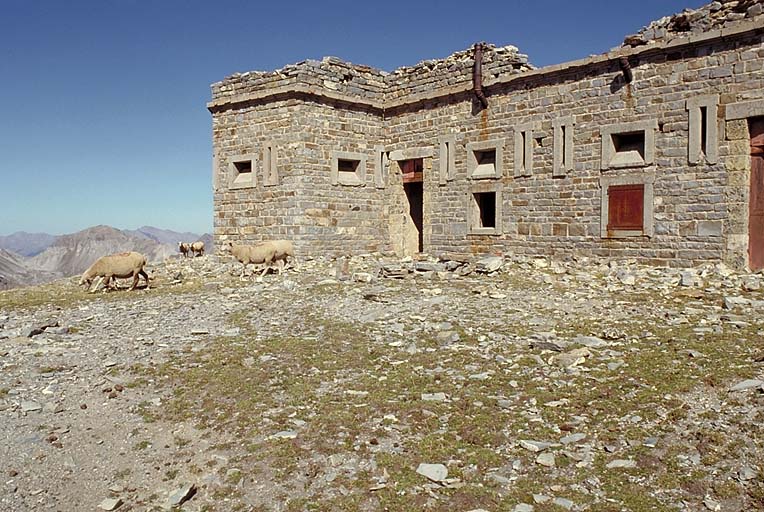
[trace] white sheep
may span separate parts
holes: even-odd
[[[191,245],[193,244],[182,242],[178,242],[178,248],[179,252],[183,255],[184,258],[189,256],[188,255],[191,250]]]
[[[265,268],[261,274],[261,278],[270,269],[276,255],[276,248],[274,244],[268,242],[259,244],[255,246],[239,245],[228,242],[229,251],[235,258],[243,264],[242,273],[241,275],[243,278],[246,265],[250,263],[255,264],[265,264]]]
[[[278,261],[278,271],[280,275],[288,262],[288,258],[292,258],[293,264],[296,267],[296,260],[293,242],[286,240],[275,240],[263,242],[257,245],[266,244],[271,244],[275,247],[274,261]]]
[[[125,252],[101,257],[95,262],[83,273],[79,283],[81,285],[86,284],[89,290],[94,277],[104,277],[104,285],[107,289],[112,278],[126,278],[133,277],[133,282],[130,290],[134,290],[139,280],[139,276],[143,276],[146,282],[146,286],[149,287],[149,279],[144,269],[147,262],[145,256],[136,252]]]
[[[191,244],[190,245],[190,250],[192,254],[192,256],[201,256],[204,254],[204,250],[205,246],[203,241],[197,241]]]

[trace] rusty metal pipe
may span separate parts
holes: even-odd
[[[483,43],[476,43],[474,46],[473,82],[473,91],[475,95],[480,102],[483,108],[488,108],[488,101],[483,91],[482,82],[482,67],[483,47]]]
[[[626,83],[631,83],[633,79],[632,69],[629,61],[626,56],[621,56],[619,59],[619,65],[623,74],[624,79]]]

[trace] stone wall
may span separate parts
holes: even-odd
[[[764,15],[714,29],[712,33],[654,37],[648,43],[632,44],[603,55],[535,70],[515,47],[486,47],[482,73],[489,106],[483,110],[472,94],[472,50],[387,73],[330,58],[296,64],[274,72],[236,75],[212,86],[213,142],[215,150],[215,242],[292,237],[302,254],[353,254],[377,250],[404,253],[411,227],[398,162],[407,158],[424,158],[424,251],[432,254],[465,255],[480,253],[569,254],[622,258],[636,257],[653,264],[686,265],[723,260],[744,267],[747,242],[747,125],[745,119],[724,118],[729,108],[764,98]],[[637,234],[605,230],[609,186],[634,183],[645,186],[645,230]],[[227,165],[235,155],[260,154],[269,143],[278,154],[276,184],[260,179],[254,188],[229,189]],[[496,196],[496,227],[475,228],[475,192]],[[475,155],[487,148],[497,151],[499,175],[472,177]],[[615,146],[633,133],[643,134],[642,160],[624,164]],[[337,159],[364,162],[365,174],[336,179]],[[623,57],[630,63],[633,80],[628,84],[618,61]],[[445,139],[453,166],[444,168]],[[562,134],[572,140],[572,148],[563,147]],[[714,116],[709,125],[700,121],[701,114]],[[709,129],[714,143],[705,147]],[[752,106],[750,115],[764,115]]]

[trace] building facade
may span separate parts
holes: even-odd
[[[382,251],[404,256],[421,252],[452,257],[489,253],[637,258],[648,264],[686,266],[721,260],[737,268],[764,268],[764,18],[759,1],[717,2],[651,26],[608,53],[536,70],[516,48],[480,45],[442,60],[427,61],[389,73],[332,58],[298,63],[273,72],[236,74],[212,86],[214,220],[216,244],[289,237],[302,255],[340,255]]]

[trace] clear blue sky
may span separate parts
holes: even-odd
[[[72,232],[100,223],[130,229],[145,225],[181,231],[208,232],[212,230],[211,157],[211,118],[205,107],[210,98],[209,85],[235,72],[274,69],[289,63],[331,55],[388,70],[432,58],[441,58],[479,41],[516,45],[537,66],[559,63],[606,51],[656,18],[706,3],[701,0],[581,1],[562,0],[473,2],[469,1],[345,1],[265,2],[236,0],[3,0],[0,6],[0,94],[3,106],[0,116],[0,235],[21,230],[56,234]]]

